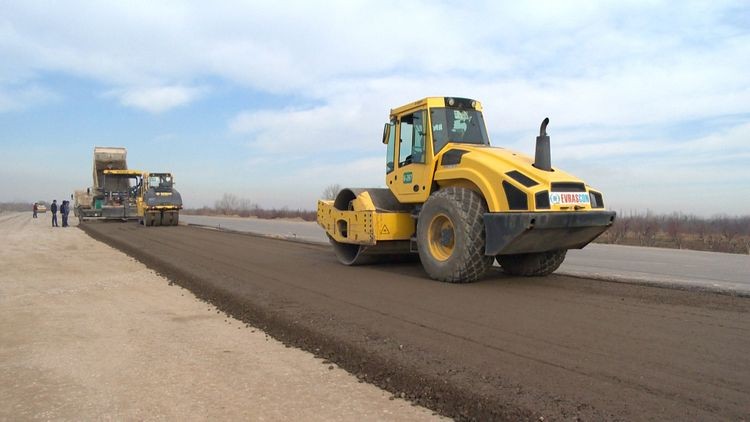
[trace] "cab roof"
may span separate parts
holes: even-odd
[[[427,107],[446,107],[471,108],[480,111],[482,110],[481,103],[473,99],[457,97],[426,97],[420,100],[400,106],[391,110],[390,115],[394,117],[416,109]]]

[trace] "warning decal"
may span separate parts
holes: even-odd
[[[380,231],[381,236],[382,235],[386,235],[391,233],[390,232],[386,225],[383,225]]]

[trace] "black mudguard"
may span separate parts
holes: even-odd
[[[484,218],[486,237],[485,254],[493,256],[515,254],[542,252],[563,249],[578,249],[582,248],[599,236],[614,222],[616,213],[612,211],[581,211],[579,212],[530,212],[508,213],[485,213]]]

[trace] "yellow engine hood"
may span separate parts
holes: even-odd
[[[533,158],[504,148],[479,145],[461,144],[448,144],[437,156],[434,180],[441,186],[459,186],[470,187],[482,193],[486,200],[490,212],[525,211],[582,211],[603,208],[600,193],[596,192],[598,202],[589,199],[593,192],[582,180],[554,166],[551,171],[543,171],[533,166]],[[550,196],[550,192],[564,193],[566,199],[576,193],[577,203],[545,204],[551,198],[558,199],[558,196]]]

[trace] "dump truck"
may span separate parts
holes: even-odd
[[[139,223],[145,226],[161,226],[178,225],[179,219],[179,210],[182,209],[182,201],[180,193],[174,187],[174,179],[171,173],[166,172],[154,173],[147,172],[143,174],[143,181],[139,188],[137,203],[137,212]]]
[[[95,147],[93,159],[93,185],[84,191],[80,190],[74,192],[74,213],[82,223],[87,220],[98,219],[128,220],[137,218],[136,197],[143,172],[127,169],[127,152],[125,148],[119,147]]]
[[[507,274],[522,276],[545,276],[555,271],[562,263],[568,249],[582,248],[604,232],[615,220],[615,212],[605,210],[602,193],[571,174],[551,165],[550,138],[546,131],[549,119],[542,121],[534,157],[491,145],[479,100],[452,97],[429,97],[391,110],[389,122],[385,124],[382,141],[386,146],[386,188],[344,188],[331,200],[318,200],[317,222],[325,230],[339,261],[346,265],[398,260],[417,254],[428,276],[437,280],[456,283],[471,282],[481,278],[496,261]]]

